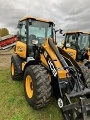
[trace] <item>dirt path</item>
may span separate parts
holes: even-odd
[[[9,68],[10,66],[11,56],[13,52],[13,50],[7,50],[1,51],[0,49],[0,69],[5,68]]]

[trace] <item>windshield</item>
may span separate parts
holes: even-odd
[[[89,35],[87,34],[81,34],[78,39],[78,44],[80,49],[84,49],[82,48],[87,49],[88,49],[89,45]]]
[[[75,45],[74,45],[76,42],[76,34],[67,34],[66,37],[66,45],[67,43],[70,44],[70,48],[71,48],[75,49]]]
[[[29,40],[34,40],[32,39],[37,40],[38,40],[39,44],[42,44],[43,43],[45,38],[49,38],[52,37],[52,24],[45,22],[32,20],[31,25],[29,25]]]
[[[66,37],[67,44],[68,43],[77,41],[76,40],[76,34],[68,34]]]

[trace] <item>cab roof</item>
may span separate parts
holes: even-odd
[[[65,33],[67,34],[71,34],[80,33],[84,33],[80,31],[69,31]]]
[[[40,19],[29,16],[28,16],[26,17],[25,17],[18,21],[20,21],[21,22],[28,19],[35,19],[35,20],[44,22],[51,23],[49,22],[54,23],[52,21]]]
[[[84,33],[90,35],[90,32],[86,32]]]
[[[78,31],[69,31],[64,34],[74,34],[79,33],[86,34],[90,35],[90,32],[86,32]]]

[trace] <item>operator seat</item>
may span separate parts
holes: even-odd
[[[29,40],[31,41],[32,40],[36,40],[36,35],[32,34],[29,36]]]

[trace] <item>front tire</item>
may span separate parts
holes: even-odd
[[[23,74],[22,73],[18,73],[17,67],[16,64],[17,60],[16,62],[12,56],[11,61],[11,74],[12,80],[19,81],[23,79]]]
[[[26,99],[28,102],[32,107],[32,108],[37,109],[43,107],[50,101],[51,95],[51,89],[50,80],[49,80],[47,71],[43,66],[39,65],[30,65],[32,66],[28,66],[25,71],[24,76],[24,81],[25,79],[24,83],[24,87],[25,95]]]

